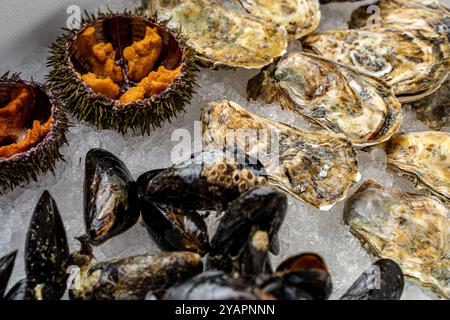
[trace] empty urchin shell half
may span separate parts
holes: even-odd
[[[24,81],[20,79],[19,75],[7,73],[0,77],[0,194],[16,187],[37,179],[38,175],[54,170],[56,161],[62,159],[59,149],[66,141],[65,137],[68,127],[67,119],[61,106],[48,88],[32,81]]]
[[[53,69],[47,79],[51,86],[64,102],[66,107],[80,119],[93,123],[99,128],[116,130],[124,134],[129,130],[149,134],[152,129],[161,126],[162,122],[173,117],[190,102],[196,80],[197,66],[195,62],[195,50],[186,45],[186,39],[179,30],[168,29],[165,21],[157,22],[156,18],[146,16],[139,11],[115,13],[109,11],[105,13],[87,14],[82,20],[80,28],[68,30],[52,45],[48,64]]]

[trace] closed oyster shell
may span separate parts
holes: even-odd
[[[387,140],[398,131],[401,121],[401,106],[392,91],[381,82],[373,78],[365,76],[345,67],[306,53],[288,53],[276,63],[267,68],[249,82],[247,91],[250,98],[262,100],[267,103],[278,102],[285,108],[292,110],[310,119],[324,128],[337,133],[343,133],[350,139],[355,146],[362,147],[378,144]]]
[[[442,197],[445,201],[450,201],[450,133],[430,131],[428,132],[408,133],[395,136],[388,143],[386,147],[387,162],[401,171],[417,179],[418,183],[428,189],[436,195]]]
[[[180,26],[185,34],[189,36],[188,43],[198,51],[199,60],[203,65],[216,67],[221,66],[235,67],[252,69],[259,68],[271,63],[274,58],[283,55],[287,46],[287,34],[285,28],[269,21],[255,18],[245,13],[225,7],[217,0],[144,0],[144,5],[149,13],[156,13],[160,16],[171,18],[169,24]]]
[[[312,32],[319,26],[321,15],[320,10],[320,6],[317,0],[280,0],[276,1],[270,0],[234,0],[240,3],[250,14],[273,21],[285,27],[288,33],[290,39],[299,39]]]
[[[450,127],[450,75],[446,82],[442,85],[440,89],[433,94],[427,97],[416,102],[412,105],[415,110],[417,114],[417,118],[424,123],[431,129],[436,130],[440,130],[444,127]]]
[[[304,46],[329,59],[352,67],[361,72],[366,73],[384,80],[394,91],[399,100],[403,103],[416,101],[433,93],[440,88],[441,84],[445,81],[449,72],[450,56],[450,46],[448,41],[444,41],[440,38],[429,37],[426,31],[414,29],[403,30],[384,28],[366,30],[330,30],[308,36],[304,41]]]
[[[352,233],[374,254],[378,257],[392,259],[400,265],[405,275],[416,279],[424,286],[429,287],[434,291],[446,298],[450,298],[450,263],[449,212],[445,205],[433,196],[407,193],[399,189],[389,189],[371,180],[364,183],[356,193],[347,200],[344,210],[344,222],[349,225]]]
[[[201,117],[203,128],[203,140],[206,145],[221,148],[229,146],[230,133],[234,133],[242,139],[237,144],[245,140],[242,134],[249,133],[255,133],[254,139],[250,136],[250,140],[239,147],[245,152],[261,161],[266,170],[269,182],[302,200],[322,210],[328,210],[337,202],[345,198],[350,188],[358,181],[360,176],[357,165],[356,152],[349,141],[343,137],[326,132],[312,132],[302,131],[284,124],[252,113],[235,103],[227,100],[208,104],[204,107]]]
[[[426,31],[435,37],[442,36],[450,40],[450,31],[448,27],[450,23],[450,10],[437,1],[421,1],[399,0],[379,0],[376,5],[378,8],[379,16],[374,20],[371,19],[372,13],[370,13],[369,6],[363,6],[354,11],[349,22],[350,28],[367,28],[368,22],[372,21],[382,27],[396,28],[401,30],[410,29],[418,29]]]

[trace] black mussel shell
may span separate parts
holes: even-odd
[[[272,241],[277,234],[286,214],[287,204],[287,198],[285,194],[272,187],[256,187],[242,195],[230,204],[219,224],[217,231],[211,242],[211,248],[207,263],[209,268],[222,270],[228,272],[236,271],[237,272],[242,271],[242,265],[245,265],[246,261],[239,261],[238,257],[241,251],[250,240],[248,239],[257,231],[265,231],[268,236],[268,241],[265,245],[269,248]],[[241,254],[242,257],[246,256]]]
[[[160,297],[164,294],[167,289],[184,281],[202,272],[203,266],[200,255],[190,252],[170,252],[172,253],[154,254],[149,254],[96,263],[87,267],[82,268],[80,273],[75,280],[69,291],[69,297],[74,300],[144,300],[150,290],[155,296]]]
[[[35,300],[35,293],[33,287],[33,285],[26,279],[22,279],[14,285],[4,298],[4,300]]]
[[[234,152],[214,150],[193,154],[189,160],[173,166],[167,169],[152,179],[146,188],[145,199],[150,202],[164,203],[173,207],[178,207],[189,210],[221,210],[226,208],[229,202],[234,200],[240,195],[254,186],[267,184],[264,168],[262,164],[246,155]]]
[[[87,236],[91,244],[99,245],[111,238],[126,231],[136,223],[139,217],[139,210],[137,188],[131,174],[122,161],[110,152],[100,149],[92,149],[87,153],[85,163],[84,200],[84,216]]]
[[[222,272],[216,271],[210,271],[198,275],[178,286],[170,288],[164,296],[162,300],[271,300],[273,297],[246,283],[241,279],[232,277]]]
[[[209,251],[209,238],[206,224],[200,214],[194,211],[172,208],[157,204],[147,203],[141,207],[142,217],[148,232],[162,251],[188,251],[195,252],[203,256]]]
[[[262,288],[263,291],[268,293],[272,295],[279,300],[314,300],[312,296],[302,289],[302,285],[301,280],[296,277],[296,275],[288,274],[281,276],[274,276],[267,280]]]
[[[147,231],[162,251],[189,251],[198,253],[203,256],[209,249],[209,238],[206,224],[200,214],[195,211],[172,208],[168,206],[149,202],[140,196],[140,205],[141,215],[146,226]],[[138,191],[140,195],[151,180],[166,169],[159,169],[146,172],[137,179]]]
[[[70,256],[67,239],[63,223],[55,201],[48,191],[44,191],[34,211],[27,234],[25,248],[25,266],[27,278],[36,293],[36,298],[47,300],[60,299],[66,289],[67,269],[69,262]]]
[[[401,268],[394,261],[387,259],[381,259],[374,263],[371,268],[363,273],[341,298],[341,300],[400,300],[404,286],[404,277]]]
[[[284,300],[325,300],[331,295],[332,289],[332,281],[326,265],[321,257],[312,253],[305,253],[290,258],[286,260],[277,268],[276,273],[265,281],[261,286],[263,290],[275,296],[276,298]]]
[[[9,254],[0,258],[0,301],[4,295],[5,292],[12,272],[15,260],[17,254],[17,250]]]
[[[146,172],[140,176],[138,178],[136,182],[137,184],[138,193],[140,200],[144,196],[146,189],[149,183],[153,178],[161,173],[167,169],[157,169]]]

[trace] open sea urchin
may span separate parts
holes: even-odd
[[[93,123],[99,128],[116,130],[125,134],[129,129],[149,134],[152,129],[161,125],[163,121],[171,118],[184,109],[185,105],[190,101],[196,81],[197,66],[195,60],[195,50],[186,45],[186,39],[179,30],[168,29],[165,21],[157,22],[156,18],[147,17],[138,10],[133,13],[127,11],[120,13],[110,12],[84,15],[80,29],[66,30],[51,47],[51,55],[47,64],[53,69],[46,79],[68,109],[80,119]]]
[[[66,141],[65,135],[68,128],[68,122],[65,114],[58,101],[47,87],[34,82],[22,81],[18,74],[11,74],[7,73],[0,77],[0,194],[17,186],[25,184],[32,180],[37,180],[37,176],[48,171],[53,171],[57,160],[64,159],[58,150]]]

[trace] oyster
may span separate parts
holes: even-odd
[[[411,106],[416,110],[417,118],[424,123],[431,129],[436,130],[440,130],[444,127],[450,127],[450,75],[446,82],[442,85],[440,89],[433,94],[427,97],[416,102]]]
[[[342,137],[326,132],[311,132],[303,131],[249,112],[234,102],[226,101],[209,103],[204,107],[201,117],[203,128],[203,140],[206,145],[223,148],[235,139],[229,133],[240,135],[243,151],[260,160],[265,167],[269,182],[285,190],[298,198],[323,210],[329,210],[336,202],[345,198],[349,190],[360,177],[357,164],[356,152],[349,141]],[[246,141],[246,133],[250,141]]]
[[[420,184],[428,189],[436,195],[442,197],[445,201],[450,201],[450,133],[429,131],[430,132],[423,132],[402,134],[395,137],[389,141],[386,147],[387,160],[389,164],[417,179]]]
[[[416,279],[423,285],[432,289],[445,297],[450,298],[450,264],[449,247],[450,243],[449,232],[449,210],[439,199],[432,196],[408,193],[398,189],[389,189],[371,180],[364,183],[357,192],[346,201],[344,212],[344,222],[350,226],[352,233],[365,244],[372,253],[379,257],[396,261],[401,267],[405,275]]]
[[[225,7],[217,0],[144,0],[144,4],[150,13],[156,13],[161,16],[170,18],[170,24],[181,26],[183,32],[189,36],[188,43],[195,48],[199,55],[199,60],[203,65],[216,67],[221,65],[251,69],[260,68],[272,62],[274,58],[283,55],[287,46],[287,34],[285,28],[268,21],[255,18],[242,12]]]
[[[255,16],[273,21],[285,27],[290,39],[299,39],[312,32],[319,26],[321,15],[318,0],[280,0],[276,1],[270,0],[233,0],[238,2],[251,14]]]
[[[310,119],[324,128],[337,133],[343,133],[352,141],[355,146],[362,147],[373,145],[386,141],[397,131],[401,122],[401,106],[391,90],[380,81],[360,74],[350,69],[307,53],[289,53],[249,81],[247,92],[251,99],[260,99],[267,103],[278,102],[285,108],[290,109]]]
[[[449,74],[450,54],[450,42],[439,39],[427,37],[427,31],[412,29],[403,30],[384,28],[366,30],[330,30],[308,36],[304,40],[305,47],[326,58],[352,67],[359,71],[384,80],[388,85],[392,87],[397,98],[403,103],[416,101],[433,93],[438,90]]]
[[[402,30],[409,29],[417,29],[426,31],[430,36],[437,37],[442,36],[450,40],[450,31],[448,27],[450,22],[450,10],[437,1],[422,1],[400,0],[379,0],[376,5],[379,9],[379,16],[373,21],[377,26],[386,27]],[[362,6],[353,12],[349,24],[350,28],[367,28],[368,22],[372,22],[369,6]]]

